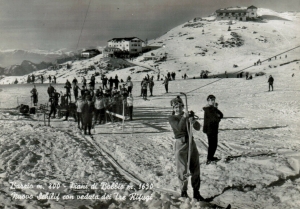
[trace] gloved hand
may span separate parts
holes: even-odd
[[[183,114],[184,112],[183,116],[187,118],[189,117],[189,112],[185,109],[183,109]]]

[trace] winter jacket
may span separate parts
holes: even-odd
[[[82,118],[84,123],[92,120],[93,116],[94,108],[94,103],[92,102],[86,102],[82,107]]]
[[[149,87],[152,88],[153,88],[154,84],[153,80],[150,80],[149,83]]]
[[[187,126],[186,125],[188,118],[184,117],[183,118],[183,114],[181,115],[173,115],[169,116],[168,121],[169,119],[169,124],[170,124],[172,128],[176,139],[183,137],[188,138]]]
[[[76,101],[76,107],[77,107],[76,111],[81,113],[82,111],[83,105],[86,103],[84,101],[79,99],[79,100]]]
[[[223,117],[223,113],[215,107],[213,106],[206,106],[208,107],[203,107],[204,113],[204,119],[203,132],[207,134],[218,134],[219,123],[220,121]]]
[[[268,83],[273,84],[274,80],[274,78],[273,77],[269,77],[268,82]]]
[[[108,78],[106,78],[106,77],[102,79],[102,82],[105,86],[107,84]]]
[[[74,78],[72,82],[73,89],[77,84],[78,82],[76,78]]]
[[[147,89],[148,83],[149,82],[145,80],[144,81],[143,80],[141,84],[142,88],[143,89]]]
[[[71,84],[68,80],[65,84],[64,88],[66,88],[67,92],[70,92],[71,86]]]
[[[169,80],[166,78],[163,83],[163,84],[168,85]]]
[[[96,99],[95,104],[95,108],[98,110],[102,109],[106,107],[105,99],[103,98],[99,99]]]
[[[35,88],[34,87],[31,91],[32,95],[37,95],[37,89]]]
[[[133,106],[133,97],[127,97],[127,106]]]
[[[49,95],[53,95],[52,94],[54,91],[54,87],[53,86],[49,86],[47,91]]]
[[[129,88],[129,86],[133,87],[133,85],[132,81],[127,81],[127,85]]]

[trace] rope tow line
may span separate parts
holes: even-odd
[[[272,58],[280,55],[295,49],[300,47],[300,45],[298,46],[288,50],[281,53],[268,58],[260,62],[264,62]],[[190,91],[186,92],[186,94],[194,91],[209,85],[213,83],[217,82],[225,78],[221,78],[219,79],[214,81],[207,84],[203,86],[201,86],[197,88]],[[252,65],[250,66],[249,66],[241,70],[234,72],[234,74],[237,73],[241,72],[245,70],[254,66],[256,65]]]
[[[84,20],[81,30],[80,35],[78,39],[77,45],[76,48],[77,50],[81,37],[85,22],[86,22],[86,18],[88,13],[91,1],[92,0],[89,0],[88,8],[87,8]]]

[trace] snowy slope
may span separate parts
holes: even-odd
[[[16,115],[13,110],[2,110],[0,114],[1,118],[1,151],[1,185],[3,204],[11,204],[8,197],[11,191],[7,188],[8,182],[13,180],[23,182],[27,179],[34,184],[44,184],[48,182],[71,183],[69,182],[100,183],[105,181],[154,183],[154,188],[149,191],[137,190],[140,194],[154,196],[152,201],[137,201],[129,200],[129,192],[125,190],[114,190],[104,191],[111,194],[117,192],[128,197],[126,201],[99,201],[112,207],[125,208],[136,205],[135,208],[159,208],[165,205],[170,208],[200,208],[199,203],[176,199],[179,193],[174,161],[173,142],[173,135],[166,119],[171,112],[168,102],[182,91],[187,92],[215,81],[217,79],[199,80],[179,80],[170,82],[171,94],[164,94],[164,86],[155,81],[154,97],[147,101],[142,100],[139,96],[138,82],[134,82],[134,121],[125,123],[124,132],[120,123],[101,125],[95,127],[94,141],[78,132],[76,123],[72,120],[63,122],[60,118],[51,121],[51,127],[43,126],[42,115],[32,115],[29,119]],[[220,124],[219,145],[216,155],[223,159],[216,165],[205,165],[207,146],[206,136],[200,132],[195,132],[194,136],[200,154],[201,172],[201,194],[206,198],[213,198],[213,203],[224,206],[229,203],[235,208],[296,208],[300,206],[298,199],[300,154],[299,131],[299,96],[300,84],[297,80],[299,76],[299,62],[273,69],[266,70],[267,76],[256,77],[252,80],[228,78],[188,94],[189,108],[194,110],[201,119],[199,123],[203,124],[203,114],[202,107],[206,105],[206,95],[211,94],[216,95],[219,108],[225,115]],[[28,95],[31,85],[8,85],[3,87],[0,96],[9,100],[1,104],[2,108],[15,106],[16,102],[15,97]],[[97,201],[49,201],[43,204],[35,201],[18,201],[19,205],[51,204],[51,208],[62,208],[62,204],[70,208],[74,205],[96,205]],[[267,92],[267,77],[271,73],[275,79],[275,92]],[[124,178],[124,174],[120,175],[120,170],[113,169],[110,159],[114,159],[119,167],[130,173],[131,178]],[[47,86],[37,85],[42,104],[47,100],[46,90]],[[70,193],[76,195],[76,191],[65,188],[60,193],[65,194]],[[36,194],[38,191],[22,190],[22,192]],[[63,85],[56,85],[57,91],[63,90]],[[97,190],[99,196],[105,193],[101,190]],[[30,101],[28,96],[23,101]],[[192,196],[191,188],[188,195]]]

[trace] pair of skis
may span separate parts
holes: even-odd
[[[188,157],[187,172],[184,176],[186,179],[186,181],[188,181],[188,177],[192,176],[191,175],[190,171],[189,170],[190,166],[191,152],[191,147],[193,135],[192,134],[192,124],[190,120],[186,120],[186,125],[188,129],[189,143]],[[185,93],[181,92],[179,93],[185,96],[186,111],[188,115],[188,112],[189,114],[188,110],[187,95]],[[189,124],[190,126],[187,125]]]

